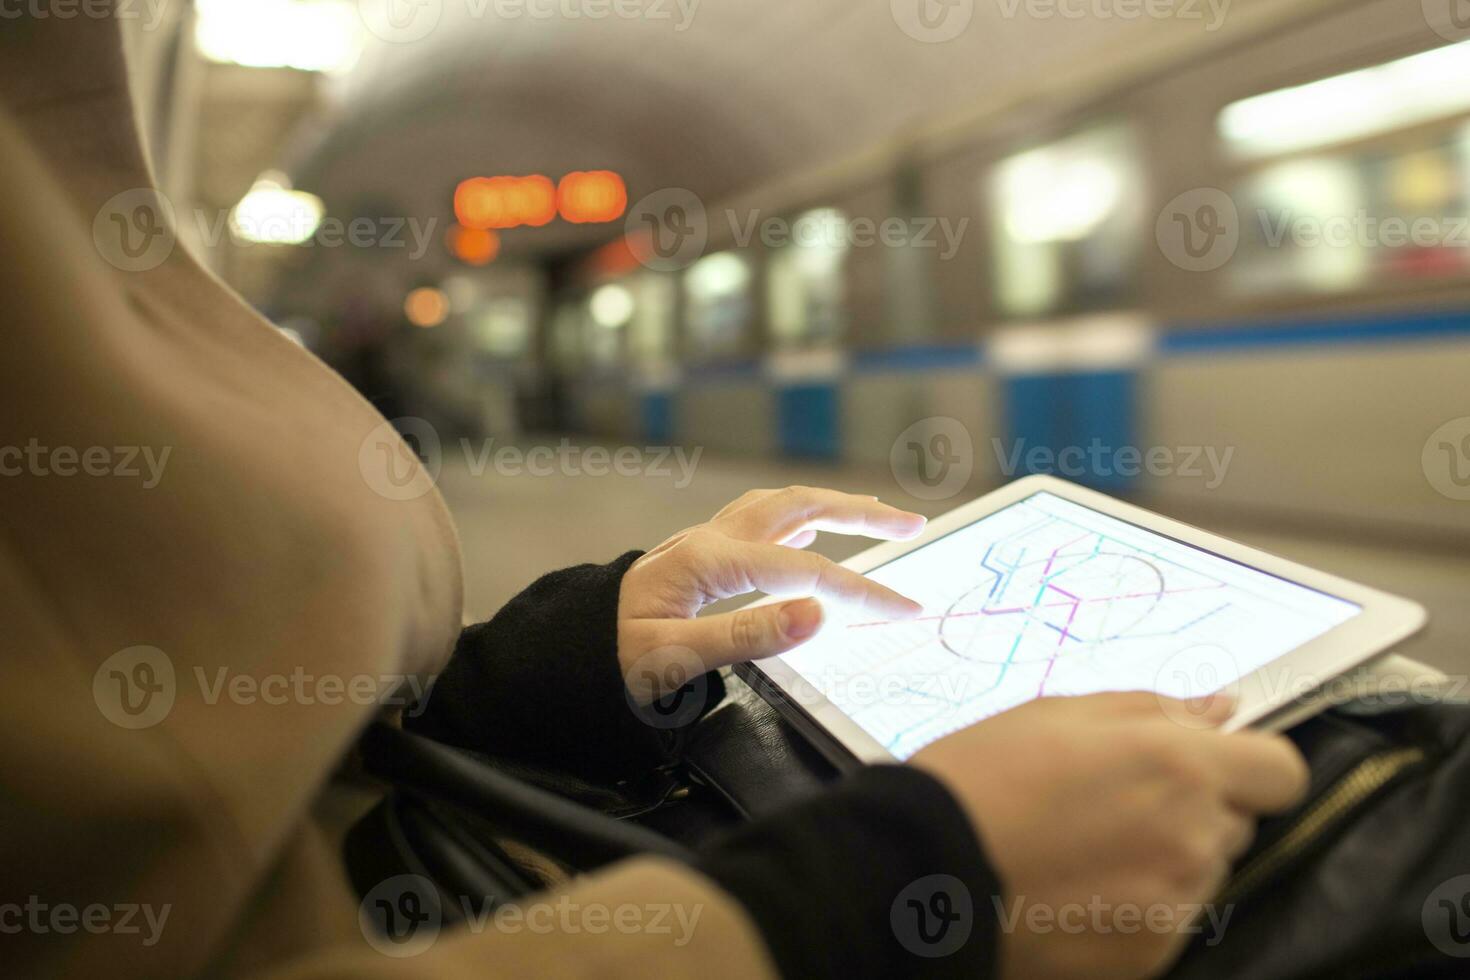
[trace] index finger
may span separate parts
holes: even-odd
[[[924,611],[920,604],[881,584],[822,556],[766,543],[752,543],[727,538],[725,551],[742,581],[727,584],[733,595],[758,590],[779,597],[813,596],[834,600],[887,619],[912,619]]]
[[[758,497],[746,504],[718,515],[711,523],[733,538],[750,541],[774,542],[785,541],[804,531],[826,531],[867,536],[887,540],[900,540],[913,537],[923,530],[926,520],[923,516],[895,508],[872,497],[819,488],[791,487]]]

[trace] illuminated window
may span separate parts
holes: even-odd
[[[836,341],[842,335],[844,324],[844,267],[850,243],[848,221],[843,213],[834,209],[818,209],[803,214],[792,223],[790,241],[772,254],[767,269],[767,304],[769,321],[776,343],[783,347],[807,346]]]
[[[573,372],[582,365],[585,354],[585,334],[586,317],[583,304],[567,300],[559,305],[552,319],[551,332],[551,357],[557,368],[564,372]]]
[[[686,317],[691,355],[706,359],[732,356],[743,351],[752,311],[750,295],[751,270],[747,258],[729,251],[704,257],[685,272]]]
[[[629,333],[630,351],[639,366],[655,369],[662,368],[674,360],[675,350],[676,283],[673,277],[655,272],[646,272],[636,279],[636,306]]]
[[[995,250],[994,282],[999,309],[1015,317],[1103,308],[1125,302],[1132,288],[1143,231],[1143,202],[1137,152],[1132,132],[1123,124],[1107,124],[1005,159],[997,165],[988,180]]]
[[[1470,45],[1462,42],[1384,64],[1236,102],[1222,110],[1217,124],[1227,150],[1242,163],[1232,193],[1240,224],[1240,245],[1226,272],[1234,291],[1251,294],[1275,292],[1323,293],[1365,288],[1393,279],[1460,277],[1470,268],[1470,246],[1462,227],[1470,204]]]

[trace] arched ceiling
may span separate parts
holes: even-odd
[[[688,187],[708,202],[858,152],[1017,87],[1028,87],[1090,59],[1115,58],[1161,34],[1210,36],[1218,17],[1238,18],[1243,0],[1175,0],[1179,16],[1152,19],[1117,15],[1125,9],[1146,9],[1139,0],[1060,0],[1068,9],[1095,11],[1083,17],[1064,16],[1054,0],[684,0],[682,11],[677,0],[417,0],[438,22],[428,35],[412,42],[372,40],[353,72],[337,84],[333,117],[310,128],[317,136],[295,149],[300,183],[339,204],[371,199],[417,215],[446,214],[454,185],[468,175],[610,169],[626,175],[632,198],[666,187]],[[607,239],[607,230],[557,224],[508,235],[507,247],[518,252],[556,250]],[[920,4],[928,14],[969,20],[956,37],[941,44],[916,40],[900,23],[915,23]],[[645,10],[644,18],[531,17],[526,4],[540,11]],[[1250,7],[1283,6],[1289,0],[1250,0]]]

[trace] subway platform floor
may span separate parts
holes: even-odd
[[[587,467],[623,471],[591,476],[579,464],[536,467],[538,476],[522,465],[510,472],[447,455],[439,484],[460,525],[466,576],[466,614],[478,622],[544,572],[581,562],[605,562],[629,549],[650,549],[672,533],[704,520],[749,488],[805,484],[878,495],[890,503],[935,516],[970,498],[963,496],[935,503],[911,498],[885,467],[803,464],[702,453],[698,458],[642,456],[639,465]],[[1251,545],[1336,574],[1412,598],[1430,609],[1429,628],[1398,650],[1457,676],[1470,672],[1470,555],[1383,543],[1360,544],[1332,532],[1261,524],[1227,514],[1194,522]],[[823,534],[812,548],[833,558],[844,558],[867,546],[859,539]]]

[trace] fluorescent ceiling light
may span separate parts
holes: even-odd
[[[361,28],[353,4],[340,0],[197,0],[196,44],[201,54],[213,61],[262,68],[288,68],[318,72],[341,72],[353,67],[361,51]]]
[[[1239,159],[1256,159],[1335,144],[1470,111],[1470,40],[1446,46],[1369,68],[1245,99],[1226,106],[1218,117],[1217,128],[1232,155]]]

